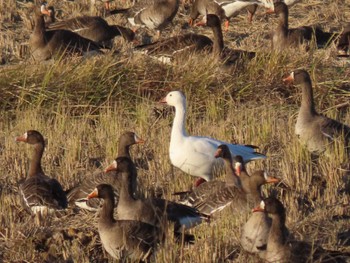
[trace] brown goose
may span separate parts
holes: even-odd
[[[223,158],[224,160],[225,171],[226,171],[225,181],[216,180],[210,181],[205,181],[189,192],[187,192],[187,196],[182,198],[182,203],[191,206],[195,206],[199,203],[207,199],[209,195],[222,190],[223,188],[232,186],[241,189],[242,187],[240,178],[236,174],[232,166],[231,154],[227,145],[223,144],[217,147],[217,151],[215,153],[215,158]],[[180,193],[183,194],[184,192]]]
[[[67,205],[67,199],[60,183],[56,180],[45,175],[41,165],[41,160],[45,146],[45,142],[41,133],[35,130],[29,130],[22,135],[23,136],[16,137],[16,141],[28,143],[33,146],[33,152],[27,177],[20,185],[19,187],[24,207],[28,212],[36,214],[36,213],[41,214],[50,213],[56,210],[66,209]]]
[[[123,157],[119,157],[108,167],[107,167],[105,171],[116,170],[118,174],[122,179],[122,185],[120,191],[119,203],[117,207],[118,219],[125,220],[136,220],[157,226],[162,227],[164,220],[168,220],[174,223],[174,232],[176,237],[180,237],[182,228],[190,228],[202,222],[206,217],[202,215],[194,208],[180,204],[175,203],[167,200],[158,198],[138,199],[133,196],[130,190],[131,190],[132,162],[129,158]]]
[[[35,18],[35,25],[33,33],[31,34],[29,42],[33,58],[40,61],[46,60],[51,58],[55,55],[63,54],[73,54],[82,55],[87,52],[93,51],[100,52],[100,46],[92,41],[82,37],[77,34],[67,30],[60,30],[46,31],[44,18],[44,14],[36,13]]]
[[[177,12],[179,7],[179,0],[154,0],[146,6],[144,4],[140,10],[140,6],[135,6],[131,8],[127,15],[130,15],[134,12],[133,17],[128,18],[129,23],[133,26],[139,27],[140,26],[144,26],[150,29],[158,30],[158,33],[171,23]]]
[[[159,229],[152,225],[143,222],[132,220],[115,220],[113,217],[113,212],[115,203],[113,187],[107,184],[101,184],[96,187],[94,191],[87,196],[88,199],[95,198],[100,198],[104,200],[102,208],[99,213],[98,230],[102,245],[105,249],[112,257],[123,261],[129,258],[133,260],[140,261],[149,260],[155,251],[157,245],[160,241]]]
[[[98,173],[94,173],[91,177],[86,178],[80,184],[69,190],[67,194],[67,198],[70,204],[75,203],[78,207],[92,211],[96,211],[100,205],[100,202],[95,199],[91,200],[86,200],[86,195],[91,192],[94,185],[100,184],[104,183],[112,185],[116,192],[115,193],[116,197],[119,196],[119,192],[121,185],[121,181],[116,172],[112,171],[106,173],[99,171]],[[126,157],[131,158],[129,150],[132,145],[136,144],[140,144],[145,142],[133,132],[125,132],[120,136],[118,146],[118,157]],[[132,162],[131,169],[133,170],[132,175],[131,182],[133,195],[135,195],[137,188],[137,173],[135,165]]]
[[[295,132],[302,144],[306,145],[307,149],[312,153],[318,154],[323,152],[327,146],[337,139],[341,139],[345,141],[345,147],[349,147],[350,139],[350,127],[337,121],[317,113],[314,102],[311,79],[307,71],[300,69],[293,72],[286,78],[282,79],[286,82],[290,82],[300,86],[302,90],[302,100],[295,128]]]
[[[162,39],[153,43],[136,46],[134,49],[138,51],[141,51],[148,55],[152,57],[160,57],[161,61],[165,61],[166,57],[171,59],[186,54],[196,52],[201,52],[207,50],[207,51],[211,50],[213,43],[211,39],[206,36],[198,34],[192,33],[185,34]]]
[[[247,251],[251,253],[256,253],[266,249],[267,240],[269,231],[271,226],[271,219],[264,213],[253,213],[248,220],[244,225],[242,229],[241,236],[241,244],[243,248]],[[243,189],[246,189],[247,193],[250,197],[251,202],[254,207],[258,205],[262,199],[261,192],[261,185],[256,185],[255,180],[260,181],[264,178],[266,182],[274,183],[278,183],[280,179],[268,177],[264,171],[260,170],[253,172],[249,179],[244,179],[249,177],[249,176],[246,170],[243,160],[240,156],[235,156],[235,167],[236,173],[242,180]]]
[[[148,54],[152,56],[157,55],[163,55],[173,57],[183,54],[186,52],[199,52],[208,51],[214,55],[217,59],[222,61],[226,64],[233,64],[245,57],[251,59],[255,57],[255,53],[241,50],[234,50],[224,47],[224,43],[220,20],[217,15],[209,14],[197,25],[206,25],[212,29],[214,38],[212,42],[208,37],[191,33],[164,39],[154,43],[136,47],[137,50],[144,50]]]
[[[288,235],[288,231],[285,225],[286,215],[284,206],[277,198],[270,197],[260,202],[259,206],[253,209],[253,212],[265,212],[272,220],[271,227],[268,236],[266,250],[260,253],[259,256],[264,260],[268,262],[288,262],[292,263],[307,262],[329,262],[346,263],[350,256],[350,253],[344,253],[336,251],[329,251],[317,246],[309,244],[306,242],[291,240]]]
[[[292,46],[294,47],[306,42],[310,42],[314,37],[318,47],[323,47],[329,44],[337,38],[338,34],[334,33],[323,32],[322,30],[317,27],[306,26],[295,28],[289,28],[288,21],[288,9],[287,5],[283,2],[278,2],[274,4],[274,9],[268,11],[271,13],[275,12],[278,17],[279,21],[276,30],[272,34],[272,45],[273,49],[280,51],[287,47]]]
[[[192,206],[199,210],[202,214],[210,215],[218,211],[220,211],[232,203],[234,204],[234,209],[238,211],[249,211],[253,205],[261,200],[260,191],[260,187],[264,184],[271,183],[275,183],[279,181],[277,178],[269,177],[265,174],[261,173],[255,173],[250,177],[245,173],[237,174],[232,167],[232,163],[231,154],[228,147],[222,147],[222,149],[220,157],[225,161],[226,173],[230,173],[231,177],[234,172],[238,177],[239,175],[240,183],[233,176],[232,184],[228,184],[224,187],[220,188],[216,191],[210,192],[206,195],[199,196],[200,198],[192,201]],[[243,158],[239,155],[235,157],[235,166],[242,165]]]
[[[68,30],[73,32],[85,38],[93,41],[100,44],[106,44],[106,42],[111,41],[114,37],[118,36],[122,36],[126,41],[131,41],[135,38],[135,33],[130,29],[117,25],[110,25],[102,18],[98,16],[81,16],[66,20],[53,23],[55,21],[54,10],[48,10],[50,16],[53,21],[48,25],[47,29],[48,31],[55,30]]]

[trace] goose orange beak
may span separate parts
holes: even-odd
[[[266,182],[267,183],[276,183],[280,182],[280,179],[273,177],[267,177]]]
[[[115,160],[114,162],[104,169],[105,174],[106,173],[110,171],[113,171],[117,169],[117,163]]]
[[[98,190],[95,188],[93,192],[90,193],[87,197],[87,199],[97,198],[98,196]]]
[[[281,80],[283,80],[283,82],[288,83],[292,83],[294,80],[294,76],[293,71],[291,74]]]
[[[165,96],[164,99],[163,97],[160,101],[159,99],[159,103],[166,104],[167,103],[166,98]]]
[[[25,134],[22,135],[15,138],[16,143],[17,142],[26,142],[27,140],[27,135]]]
[[[263,209],[259,206],[254,208],[253,207],[252,212],[264,212],[264,209]]]
[[[267,8],[266,14],[274,14],[275,13],[274,9],[270,8],[268,10]]]

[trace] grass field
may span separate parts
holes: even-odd
[[[210,136],[232,142],[259,145],[259,151],[269,156],[266,160],[248,163],[248,171],[264,168],[269,174],[282,179],[283,186],[264,188],[265,196],[273,189],[285,205],[287,212],[287,226],[296,238],[329,249],[349,252],[349,233],[346,242],[339,238],[350,228],[349,189],[345,188],[349,175],[350,165],[342,151],[330,152],[314,161],[306,150],[298,143],[294,130],[301,94],[297,87],[283,85],[282,76],[299,67],[308,69],[313,82],[316,109],[328,116],[350,124],[350,64],[336,58],[336,49],[334,45],[324,50],[291,49],[279,54],[271,52],[270,43],[265,36],[276,26],[276,17],[265,15],[260,8],[252,24],[246,22],[246,12],[231,20],[230,30],[223,35],[227,46],[258,52],[257,57],[243,66],[223,69],[211,56],[191,56],[173,65],[166,65],[132,52],[132,46],[119,39],[115,40],[115,49],[122,51],[88,59],[74,58],[42,63],[32,62],[28,53],[27,43],[33,27],[33,3],[0,0],[0,44],[1,48],[0,87],[0,262],[114,262],[102,248],[96,229],[96,215],[70,208],[63,214],[51,219],[41,227],[35,226],[33,218],[21,207],[17,183],[25,177],[31,150],[29,146],[15,142],[14,138],[30,129],[40,130],[48,142],[43,158],[44,171],[59,180],[67,190],[97,169],[93,164],[94,157],[102,162],[102,168],[116,157],[118,136],[125,131],[131,130],[147,141],[145,145],[133,147],[132,154],[135,160],[142,160],[148,166],[138,170],[139,185],[150,195],[160,195],[171,200],[173,191],[187,190],[194,179],[174,168],[174,176],[169,173],[170,163],[168,152],[173,111],[156,102],[170,90],[181,90],[188,96],[187,129],[189,134]],[[199,239],[193,246],[175,244],[170,235],[157,254],[157,262],[259,262],[259,257],[244,252],[239,242],[241,228],[250,214],[234,214],[228,208],[216,216],[209,225],[204,224],[190,231]],[[344,22],[350,22],[350,1],[305,0],[290,9],[290,27],[317,24],[326,30],[340,32]],[[78,0],[73,2],[53,1],[48,3],[55,5],[59,19],[85,14],[95,14],[88,0]],[[188,21],[188,10],[182,6],[174,21],[174,27],[166,30],[162,37],[181,33],[181,25]],[[211,36],[211,32],[206,28],[187,29]],[[108,22],[124,22],[122,17],[109,17]],[[128,6],[127,2],[120,4],[114,1],[113,5]]]

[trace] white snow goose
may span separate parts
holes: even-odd
[[[253,146],[242,145],[238,144],[230,144],[213,138],[196,136],[191,136],[187,134],[185,128],[186,106],[186,99],[184,95],[181,91],[171,91],[159,102],[175,107],[175,116],[172,128],[169,152],[171,163],[176,167],[193,176],[199,177],[207,181],[212,180],[213,174],[212,175],[213,169],[216,164],[223,164],[223,161],[215,158],[215,153],[219,145],[223,144],[227,144],[233,156],[234,155],[241,155],[246,163],[252,160],[265,159],[265,155],[255,151]]]

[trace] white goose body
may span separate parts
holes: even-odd
[[[230,18],[231,17],[237,16],[241,10],[251,5],[256,4],[262,4],[258,1],[252,0],[247,0],[241,1],[243,0],[238,0],[232,1],[222,1],[218,3],[224,11],[226,16],[226,17]]]
[[[252,147],[238,144],[229,144],[225,142],[208,137],[192,136],[188,136],[185,130],[186,98],[181,91],[173,91],[168,93],[166,97],[161,100],[161,102],[175,107],[175,116],[171,133],[171,138],[169,152],[171,163],[176,167],[193,176],[200,177],[209,182],[212,178],[213,167],[218,164],[222,165],[223,163],[222,159],[216,159],[214,155],[218,146],[222,144],[227,144],[233,156],[234,155],[241,155],[246,163],[247,162],[257,159],[263,159],[267,156],[256,152]]]

